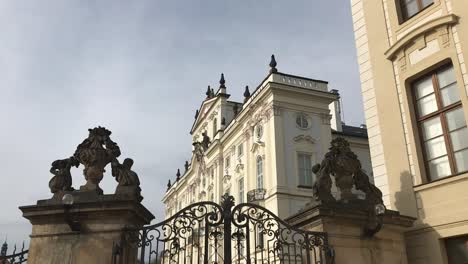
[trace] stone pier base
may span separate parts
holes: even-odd
[[[74,193],[74,203],[67,207],[60,200],[56,199],[38,201],[37,205],[26,206],[20,207],[24,217],[32,223],[32,231],[29,251],[28,264],[47,264],[82,263],[86,264],[103,263],[111,263],[113,245],[120,241],[123,227],[140,227],[150,223],[154,216],[138,201],[124,196],[112,195],[94,195]]]
[[[335,257],[335,263],[340,264],[408,264],[407,259],[403,231],[412,225],[415,218],[400,215],[398,212],[387,210],[383,218],[383,226],[373,237],[366,237],[364,234],[364,228],[368,222],[368,213],[358,207],[351,204],[337,205],[332,206],[328,205],[317,205],[311,206],[295,215],[287,219],[290,224],[305,230],[327,232],[329,244],[333,249]]]

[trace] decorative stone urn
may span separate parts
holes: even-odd
[[[103,194],[103,190],[99,186],[104,174],[105,170],[104,168],[111,162],[121,155],[120,149],[117,144],[110,139],[111,131],[110,131],[103,127],[97,127],[89,130],[89,135],[77,148],[73,156],[85,167],[83,171],[86,180],[86,184],[80,187],[80,191],[88,191],[95,192],[99,194]]]

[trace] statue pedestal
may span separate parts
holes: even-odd
[[[309,231],[319,231],[328,233],[328,237],[329,245],[333,248],[335,257],[335,263],[344,264],[393,264],[397,263],[402,264],[406,264],[407,260],[404,236],[405,229],[412,226],[415,218],[400,215],[398,212],[389,210],[383,215],[383,225],[380,231],[376,233],[373,237],[367,237],[363,236],[363,232],[364,228],[368,222],[368,213],[359,206],[351,204],[343,204],[327,205],[321,204],[311,205],[297,214],[290,217],[286,220],[293,226]]]
[[[95,263],[111,263],[113,246],[120,241],[123,227],[140,227],[150,223],[154,216],[138,201],[125,196],[113,195],[99,195],[87,193],[73,192],[74,202],[71,206],[65,206],[59,199],[41,200],[35,205],[20,207],[24,217],[33,224],[29,252],[28,263],[32,264]],[[135,256],[137,252],[133,248]]]

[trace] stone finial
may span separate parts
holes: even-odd
[[[209,84],[206,92],[206,96],[208,97],[206,97],[207,99],[212,98],[212,92],[210,87]]]
[[[225,74],[221,73],[221,77],[219,82],[220,84],[220,88],[226,88],[225,84],[225,80],[224,75]]]
[[[179,181],[180,180],[181,172],[180,174],[180,169],[177,169],[176,177],[176,181]]]
[[[221,121],[221,125],[224,126],[226,125],[226,120],[224,116]]]
[[[167,190],[168,192],[171,187],[173,185],[171,184],[171,180],[169,180],[167,186]]]
[[[271,67],[270,72],[271,73],[277,73],[278,71],[276,67],[277,65],[277,61],[276,63],[275,56],[273,55],[271,55],[271,60],[269,66]]]
[[[184,168],[185,168],[185,172],[187,172],[189,168],[189,162],[187,161],[185,161]]]
[[[195,119],[197,119],[199,115],[199,110],[196,110],[195,115]]]
[[[243,96],[244,94],[244,103],[247,102],[247,101],[251,96],[249,89],[248,85],[247,87],[246,85],[245,90]]]
[[[214,97],[215,95],[214,89],[212,87],[211,89],[211,96]]]

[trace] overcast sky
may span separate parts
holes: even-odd
[[[134,158],[134,169],[140,176],[145,204],[160,221],[163,217],[161,198],[165,191],[167,182],[191,155],[191,140],[189,133],[195,111],[203,99],[207,84],[217,88],[220,73],[225,72],[227,88],[233,99],[241,99],[244,85],[257,86],[267,73],[270,54],[275,53],[279,71],[329,81],[331,89],[339,89],[344,101],[345,119],[347,123],[357,125],[364,122],[349,2],[345,0],[301,0],[275,1],[271,0],[229,1],[210,0],[162,1],[153,0],[123,1],[110,0],[92,1],[79,0],[33,1],[1,0],[0,5],[0,172],[0,240],[7,235],[10,243],[28,240],[31,226],[21,215],[17,206],[35,204],[36,200],[51,197],[48,186],[50,163],[71,156],[76,147],[87,135],[87,129],[101,124],[113,132],[111,138],[118,143],[122,151],[121,160],[126,157]],[[116,184],[110,174],[106,174],[102,186],[106,193],[114,192]],[[75,189],[85,182],[80,168],[73,171]]]

